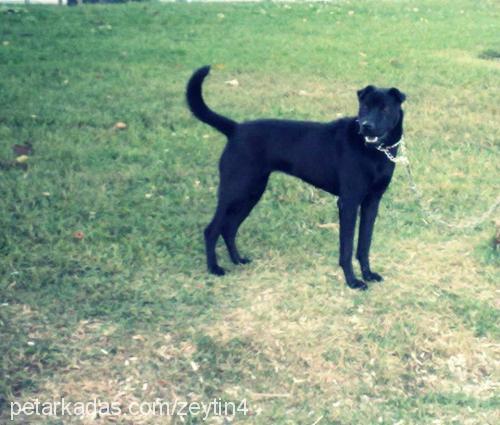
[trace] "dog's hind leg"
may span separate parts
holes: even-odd
[[[209,272],[216,275],[221,276],[225,274],[225,270],[217,264],[216,245],[223,228],[225,226],[229,209],[238,195],[238,189],[240,178],[237,172],[238,171],[234,164],[238,163],[237,158],[233,162],[234,154],[230,150],[226,149],[221,157],[220,168],[220,181],[218,191],[218,202],[215,214],[209,225],[205,228],[204,232],[205,244],[207,267]]]
[[[222,234],[225,241],[232,261],[237,264],[246,262],[238,253],[235,241],[237,231],[240,225],[249,214],[262,195],[267,183],[269,174],[247,163],[246,158],[242,158],[237,150],[229,148],[222,154],[220,165],[220,181],[218,193],[218,204],[216,212],[212,221],[205,230],[205,241],[208,271],[217,275],[223,275],[225,270],[218,265],[215,249],[218,238]]]
[[[248,216],[261,197],[266,187],[268,179],[268,175],[251,181],[250,188],[243,191],[249,195],[245,198],[234,201],[228,208],[222,230],[222,236],[226,244],[231,260],[234,264],[247,264],[250,260],[241,256],[238,251],[236,244],[236,237],[239,227]]]
[[[224,269],[218,265],[217,258],[215,250],[216,244],[221,232],[221,229],[224,212],[225,207],[219,203],[215,214],[212,220],[209,225],[205,228],[204,232],[206,255],[207,263],[207,267],[210,273],[220,276],[224,275],[225,273]]]

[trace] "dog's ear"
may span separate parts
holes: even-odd
[[[369,85],[364,88],[360,90],[357,91],[358,100],[360,100],[361,101],[366,95],[375,90],[375,87],[371,85]]]
[[[396,98],[397,99],[399,103],[403,103],[405,101],[406,97],[406,95],[402,92],[396,88],[395,89],[394,87],[389,89],[389,94]]]

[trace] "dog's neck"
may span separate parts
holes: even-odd
[[[396,125],[389,133],[383,143],[383,146],[392,150],[395,155],[398,148],[399,142],[403,136],[403,125],[404,113],[402,109],[400,111],[400,117]],[[390,147],[395,146],[392,148]]]

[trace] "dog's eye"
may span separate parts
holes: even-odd
[[[387,106],[386,106],[382,108],[382,112],[386,114],[390,113],[390,108]]]

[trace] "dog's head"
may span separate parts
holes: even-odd
[[[396,88],[382,89],[370,85],[357,92],[359,103],[358,121],[360,134],[364,137],[366,145],[376,146],[383,145],[388,135],[398,124],[402,115],[401,105],[406,98],[405,94]]]

